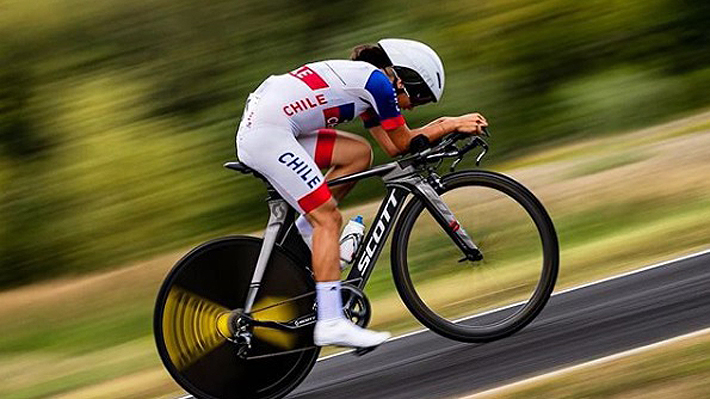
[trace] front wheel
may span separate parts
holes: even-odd
[[[465,260],[462,252],[434,219],[418,197],[414,197],[404,209],[393,238],[392,268],[395,285],[406,306],[421,323],[440,335],[463,342],[487,342],[508,336],[523,328],[539,314],[551,295],[558,273],[559,253],[557,236],[551,220],[543,206],[530,191],[509,177],[496,173],[484,171],[462,171],[442,177],[438,193],[482,253],[483,259],[479,261]]]

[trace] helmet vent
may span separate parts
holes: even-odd
[[[441,77],[439,72],[436,73],[436,74],[438,82],[438,87],[441,88],[442,86],[441,81]]]

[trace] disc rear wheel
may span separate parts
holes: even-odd
[[[298,385],[313,367],[320,349],[312,345],[313,325],[287,332],[267,327],[255,327],[247,357],[239,355],[244,346],[230,340],[230,315],[238,314],[244,304],[261,246],[261,240],[249,237],[228,237],[206,243],[194,249],[176,264],[165,280],[158,295],[154,317],[154,331],[159,354],[165,366],[174,379],[188,392],[201,399],[250,398],[281,398]],[[307,270],[297,266],[280,247],[274,248],[250,317],[257,320],[286,322],[313,312],[314,284]]]

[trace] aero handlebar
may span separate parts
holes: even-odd
[[[434,162],[446,158],[456,158],[449,169],[453,171],[467,153],[475,148],[480,146],[482,150],[476,158],[476,166],[480,166],[481,161],[488,151],[489,147],[487,141],[482,137],[460,132],[454,132],[442,138],[440,142],[431,147],[401,159],[400,162],[424,163]],[[465,144],[459,147],[455,145],[458,141],[466,140],[469,139]],[[483,135],[490,136],[488,128],[484,126],[483,131]]]

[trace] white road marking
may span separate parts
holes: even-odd
[[[532,377],[519,381],[466,396],[460,397],[457,399],[475,399],[482,398],[502,393],[502,391],[508,390],[542,381],[566,374],[586,368],[649,351],[663,346],[710,333],[710,328],[701,329],[696,331],[632,349],[565,368]]]

